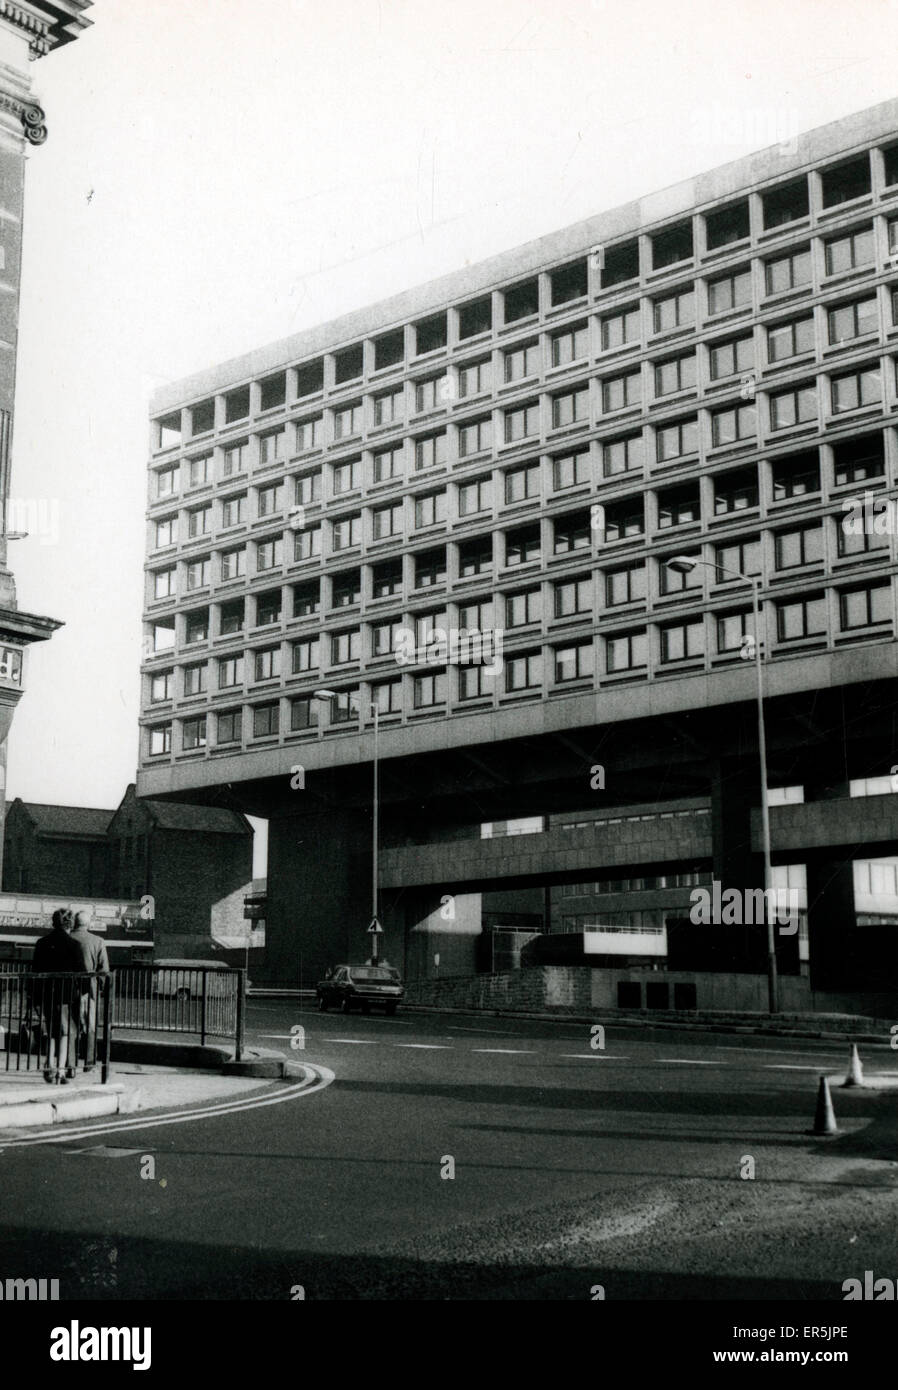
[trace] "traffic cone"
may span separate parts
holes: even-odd
[[[813,1134],[819,1136],[836,1134],[838,1130],[833,1109],[828,1080],[825,1076],[821,1076],[818,1091],[817,1103],[813,1130]]]
[[[848,1074],[844,1083],[844,1087],[862,1087],[865,1085],[862,1065],[859,1058],[857,1044],[852,1044],[850,1058],[850,1062]]]

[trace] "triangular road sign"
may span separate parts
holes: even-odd
[[[366,931],[370,934],[383,934],[383,929],[377,917],[374,917]]]

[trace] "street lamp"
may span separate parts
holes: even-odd
[[[760,577],[748,576],[737,570],[693,556],[677,555],[665,561],[668,568],[682,574],[691,573],[699,565],[710,567],[750,584],[752,589],[759,750],[761,779],[761,800],[765,903],[767,922],[768,980],[769,1013],[778,1013],[778,986],[774,924],[775,917],[771,849],[765,725],[763,701],[764,692],[760,634],[760,602],[759,597]]]
[[[369,707],[373,715],[374,735],[373,776],[373,844],[372,867],[372,917],[371,928],[373,928],[372,963],[376,965],[378,960],[378,940],[380,924],[378,918],[378,848],[379,792],[378,788],[379,726],[379,707],[376,701],[371,701]],[[321,689],[314,692],[314,699],[330,702],[338,698],[338,692],[328,689]],[[359,696],[349,696],[350,701],[361,709],[363,704]]]

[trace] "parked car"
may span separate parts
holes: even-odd
[[[394,1015],[404,995],[404,990],[398,970],[388,966],[359,965],[337,965],[325,979],[318,983],[316,991],[319,1011],[325,1012],[329,1007],[338,1007],[347,1015],[357,1004],[365,1013],[369,1012],[372,1005],[383,1007],[387,1015]]]
[[[207,972],[206,998],[228,997],[233,989],[232,976],[226,973],[230,967],[218,961],[173,958],[153,961],[153,994],[158,997],[176,998],[180,1000],[201,999],[203,992],[203,971]]]

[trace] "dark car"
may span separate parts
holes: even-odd
[[[348,1014],[356,1004],[367,1014],[373,1005],[383,1007],[388,1015],[394,1014],[404,994],[399,972],[393,967],[368,965],[339,965],[322,981],[317,984],[318,1009],[323,1012],[333,1006]]]

